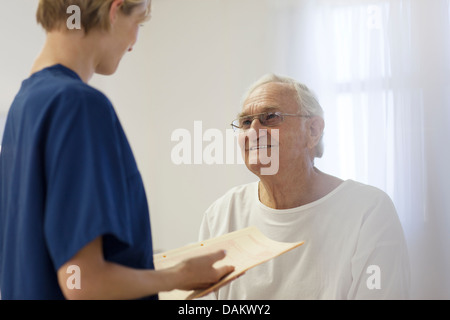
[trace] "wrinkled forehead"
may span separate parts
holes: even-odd
[[[298,106],[295,89],[289,84],[275,82],[271,82],[262,85],[253,90],[246,99],[243,104],[242,111],[239,115],[242,116],[269,111],[297,112]]]

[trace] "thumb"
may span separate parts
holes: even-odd
[[[233,266],[227,265],[229,266],[223,266],[219,268],[216,268],[216,271],[219,277],[220,278],[224,277],[224,276],[229,274],[235,270],[235,267]]]

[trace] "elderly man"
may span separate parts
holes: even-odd
[[[403,232],[392,201],[382,190],[351,180],[343,180],[320,171],[314,165],[314,159],[323,155],[322,137],[324,126],[323,111],[313,93],[305,86],[289,78],[272,75],[266,75],[256,82],[243,98],[242,111],[232,125],[240,134],[239,140],[246,166],[258,177],[260,181],[233,188],[211,205],[205,213],[200,230],[200,241],[250,226],[256,226],[267,236],[273,240],[285,242],[306,241],[303,246],[250,270],[242,277],[214,293],[215,298],[222,299],[405,299],[409,297],[409,261]],[[278,167],[273,174],[263,173],[263,169],[274,165],[262,160],[278,155]]]

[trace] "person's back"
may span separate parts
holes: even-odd
[[[44,212],[45,182],[44,171],[40,169],[43,165],[42,150],[46,147],[39,145],[40,135],[44,134],[40,127],[42,123],[38,119],[43,117],[44,108],[40,109],[39,105],[44,106],[48,101],[34,100],[39,96],[45,99],[52,93],[55,82],[48,82],[38,75],[24,81],[20,90],[10,108],[4,132],[0,157],[0,258],[0,284],[3,299],[23,298],[28,299],[35,297],[34,291],[40,288],[33,283],[42,279],[43,270],[54,268],[48,255],[42,260],[39,248],[45,247],[44,228],[42,222]],[[57,291],[59,287],[55,276],[52,286],[47,283],[40,286],[42,296],[54,298],[58,296],[45,291]],[[12,273],[12,269],[20,271]],[[62,293],[59,297],[63,298]]]
[[[74,72],[59,64],[36,73],[24,82],[11,107],[5,129],[0,158],[0,214],[2,218],[0,231],[1,247],[1,285],[4,299],[64,298],[59,286],[55,271],[100,230],[116,235],[105,239],[105,246],[110,249],[106,257],[133,267],[153,268],[150,230],[120,230],[115,225],[136,219],[144,225],[148,223],[147,204],[136,165],[119,122],[107,98],[98,91],[84,83]],[[127,203],[125,198],[107,196],[128,192],[141,192],[135,203]],[[147,244],[129,250],[133,255],[125,252],[126,242]],[[142,257],[140,262],[131,257],[138,252]],[[117,219],[120,215],[112,216],[119,209],[124,219]],[[83,195],[76,200],[72,197],[73,193]],[[122,182],[127,182],[127,188],[123,188]],[[100,187],[107,184],[111,190]],[[99,208],[112,206],[105,211]],[[73,228],[78,223],[80,230]],[[141,210],[137,215],[131,213]]]

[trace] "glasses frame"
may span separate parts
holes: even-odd
[[[234,123],[239,121],[241,119],[246,118],[251,119],[251,124],[257,118],[262,126],[268,127],[272,127],[276,126],[280,124],[284,121],[284,117],[286,116],[290,116],[301,117],[309,118],[313,117],[311,115],[307,115],[301,114],[300,113],[296,114],[283,113],[278,111],[275,112],[269,111],[261,113],[240,117],[232,121],[231,125],[233,129],[235,132],[240,131],[245,131],[249,129],[250,127],[247,129],[243,129],[243,128],[236,125]],[[280,122],[274,125],[269,125],[263,124],[264,119],[264,115],[268,115],[269,114],[275,114],[281,118]]]

